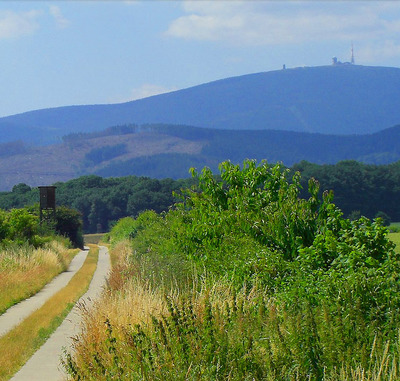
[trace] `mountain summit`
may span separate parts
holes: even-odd
[[[400,69],[396,68],[353,65],[332,65],[328,66],[294,68],[246,75],[224,79],[189,88],[125,103],[118,104],[62,107],[32,111],[7,117],[0,118],[0,143],[21,139],[36,144],[47,144],[58,141],[62,136],[76,132],[93,132],[115,125],[157,123],[177,124],[219,129],[250,130],[280,130],[344,135],[373,133],[400,123]]]

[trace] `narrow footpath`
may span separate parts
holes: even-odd
[[[79,270],[82,266],[88,254],[88,250],[82,250],[73,258],[67,271],[62,273],[57,276],[40,291],[31,297],[9,308],[5,313],[0,316],[0,336],[4,335],[18,325],[33,312],[43,306],[46,301],[67,285],[72,278]]]
[[[100,246],[98,264],[88,290],[82,297],[71,311],[64,321],[45,343],[15,375],[11,380],[18,381],[52,381],[65,380],[66,376],[60,364],[63,348],[72,349],[72,337],[79,333],[81,326],[81,317],[78,305],[83,304],[89,309],[93,302],[101,293],[108,277],[111,267],[110,257],[107,248]]]

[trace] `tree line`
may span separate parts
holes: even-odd
[[[82,215],[84,233],[107,232],[117,220],[127,216],[136,216],[144,210],[153,210],[158,213],[165,211],[175,202],[176,198],[173,193],[179,193],[180,189],[190,188],[195,183],[196,179],[157,179],[140,176],[131,176],[112,178],[105,178],[95,175],[89,175],[65,182],[59,182],[54,184],[57,188],[57,204],[78,210]],[[375,218],[378,214],[394,221],[400,221],[400,205],[397,201],[400,197],[400,162],[384,165],[375,165],[365,164],[355,161],[343,161],[333,165],[320,165],[303,161],[291,167],[292,172],[299,171],[301,174],[302,197],[307,197],[307,183],[310,178],[316,178],[320,184],[320,197],[324,190],[332,190],[334,194],[334,202],[343,212],[346,217],[358,217],[363,215],[369,218]],[[39,201],[38,188],[32,188],[25,184],[19,184],[14,186],[11,192],[0,192],[0,208],[7,210],[33,205]]]
[[[383,216],[392,221],[400,221],[400,206],[398,202],[400,195],[400,162],[383,165],[364,164],[353,160],[342,161],[334,165],[318,165],[303,161],[293,166],[291,170],[300,172],[302,176],[303,196],[307,188],[306,183],[312,177],[318,180],[321,190],[332,190],[334,194],[334,202],[343,212],[345,216],[356,218],[360,216],[365,216],[369,218],[374,218],[378,215]]]
[[[118,220],[127,216],[136,216],[144,210],[153,210],[158,213],[168,210],[175,200],[173,193],[178,192],[182,188],[190,187],[193,182],[192,179],[177,180],[167,179],[159,180],[146,177],[129,176],[118,178],[104,178],[94,175],[89,175],[65,182],[55,183],[56,189],[56,205],[65,206],[78,211],[82,214],[83,231],[87,233],[106,232]],[[32,188],[25,184],[19,184],[14,186],[11,192],[0,192],[0,209],[8,210],[34,204],[39,202],[39,193],[37,188]]]

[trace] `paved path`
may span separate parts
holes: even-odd
[[[0,316],[0,336],[5,334],[20,323],[33,312],[38,309],[51,297],[68,284],[68,283],[75,274],[82,266],[86,258],[88,251],[85,250],[78,253],[71,262],[68,270],[58,275],[39,292],[33,296],[13,306]]]
[[[30,359],[11,380],[16,381],[52,381],[65,380],[66,376],[63,371],[60,365],[60,359],[63,348],[71,348],[73,335],[79,334],[81,317],[79,308],[75,306],[60,326],[51,336],[47,341]],[[77,304],[84,303],[88,308],[92,304],[93,300],[99,296],[102,290],[109,273],[111,266],[108,250],[104,247],[100,247],[98,265],[87,293],[81,298]]]

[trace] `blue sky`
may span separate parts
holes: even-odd
[[[356,64],[367,65],[400,67],[400,1],[239,1],[202,1],[158,1],[154,0],[120,1],[116,0],[104,1],[13,1],[1,0],[0,5],[0,117],[36,109],[81,104],[117,103],[184,88],[232,76],[280,69],[284,63],[288,67],[330,65],[333,55],[342,61],[350,61],[350,46],[353,41]]]

